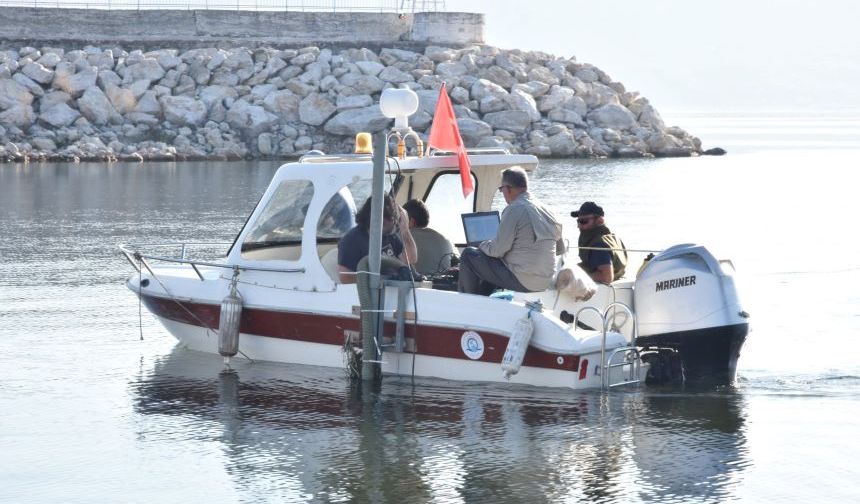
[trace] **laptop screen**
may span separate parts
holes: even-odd
[[[490,212],[480,212],[465,214],[461,214],[464,228],[467,245],[472,246],[476,246],[483,241],[495,238],[499,227],[500,219],[499,211],[492,211]]]

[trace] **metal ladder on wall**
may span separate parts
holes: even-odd
[[[607,390],[616,387],[640,383],[641,357],[638,348],[632,346],[638,335],[638,327],[636,318],[630,307],[623,303],[615,301],[606,306],[602,312],[594,306],[586,306],[576,312],[572,327],[576,330],[578,321],[582,313],[586,311],[595,311],[602,323],[602,334],[600,363],[597,365],[596,372],[601,378],[601,388]],[[610,321],[614,316],[609,318],[609,313],[618,308],[626,311],[633,323],[631,345],[613,349],[607,359],[606,352],[606,340]],[[620,369],[620,380],[612,382],[612,369]],[[617,356],[621,356],[620,360],[616,361]]]

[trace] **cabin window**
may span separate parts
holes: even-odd
[[[326,204],[321,214],[320,221],[317,226],[317,233],[318,243],[335,242],[355,225],[355,216],[358,210],[372,194],[372,180],[368,178],[356,178],[346,186],[340,189]],[[389,193],[391,186],[391,181],[387,176],[384,180],[384,192]]]
[[[300,257],[303,228],[307,211],[313,196],[313,186],[309,180],[287,180],[280,184],[257,219],[242,245],[242,258],[256,260],[296,260]]]
[[[322,211],[320,220],[317,226],[317,235],[318,243],[323,243],[328,240],[336,240],[341,237],[355,225],[355,219],[356,209],[353,194],[349,187],[343,187],[336,193],[332,197],[326,204]]]
[[[463,197],[462,189],[459,172],[452,172],[439,174],[433,181],[425,197],[425,204],[430,214],[429,227],[443,234],[455,244],[462,244],[466,241],[462,223],[461,214],[474,212],[475,204],[474,200],[475,194],[474,190],[467,198]],[[473,187],[477,188],[477,183],[472,173]]]

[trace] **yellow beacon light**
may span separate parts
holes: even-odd
[[[356,134],[355,143],[355,154],[373,154],[372,139],[371,134],[367,132],[360,132]]]

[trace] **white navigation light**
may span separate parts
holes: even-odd
[[[395,119],[394,130],[408,130],[408,117],[417,111],[419,103],[417,94],[410,89],[406,88],[396,89],[394,87],[383,90],[380,100],[380,107],[383,114],[387,117]]]

